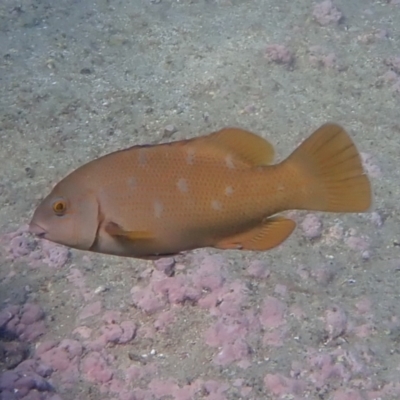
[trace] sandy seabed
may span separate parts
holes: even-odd
[[[400,233],[399,229],[400,79],[400,2],[363,0],[346,1],[232,0],[163,0],[99,1],[1,0],[0,5],[0,235],[0,399],[50,400],[95,399],[129,400],[172,399],[180,400],[291,399],[364,400],[400,398]],[[94,157],[132,145],[188,138],[233,124],[258,133],[274,144],[280,160],[288,155],[306,136],[327,120],[342,124],[356,141],[374,189],[374,205],[369,213],[348,215],[290,213],[300,226],[281,247],[266,253],[202,250],[154,263],[74,251],[32,238],[25,227],[40,199],[68,172]]]

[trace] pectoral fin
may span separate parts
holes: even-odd
[[[259,251],[263,251],[271,249],[277,246],[287,239],[293,231],[296,225],[293,220],[282,217],[273,217],[266,220],[263,224],[243,233],[238,234],[224,239],[216,244],[214,247],[221,249],[235,249]]]
[[[154,236],[150,232],[146,231],[128,231],[123,229],[119,224],[112,222],[108,222],[105,227],[105,230],[110,236],[127,240],[133,241],[154,239]]]

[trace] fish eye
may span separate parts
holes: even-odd
[[[58,200],[53,203],[53,209],[54,213],[58,216],[61,216],[65,214],[67,207],[66,202],[63,200]]]

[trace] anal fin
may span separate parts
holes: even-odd
[[[296,224],[293,220],[278,216],[269,218],[262,223],[262,225],[257,226],[248,231],[226,238],[214,245],[215,248],[222,249],[234,249],[258,251],[263,251],[271,249],[279,245],[289,237],[295,228]]]

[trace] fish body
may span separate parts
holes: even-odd
[[[268,250],[280,244],[289,236],[295,227],[294,221],[276,214],[286,210],[297,209],[337,212],[363,212],[371,205],[371,190],[368,178],[364,173],[357,149],[345,131],[337,124],[325,124],[305,141],[283,162],[273,165],[274,148],[261,137],[237,128],[227,128],[198,138],[151,146],[136,146],[109,154],[83,165],[59,182],[37,208],[30,224],[31,231],[46,239],[75,248],[120,256],[143,258],[156,258],[202,247],[213,247],[221,249]]]

